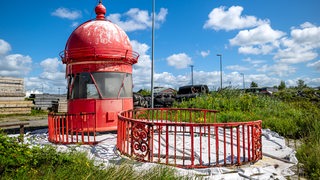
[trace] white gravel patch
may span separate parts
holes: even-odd
[[[177,168],[177,175],[190,176],[200,175],[208,179],[281,179],[285,179],[295,174],[289,168],[298,163],[295,153],[297,152],[285,145],[285,139],[269,129],[262,129],[262,139],[263,159],[253,164],[249,164],[237,167],[236,166],[230,167],[220,167],[200,169],[185,169]],[[100,143],[93,145],[60,145],[54,144],[48,141],[48,129],[41,129],[30,132],[27,132],[24,137],[24,143],[30,144],[30,146],[40,146],[51,145],[57,147],[57,150],[63,152],[73,150],[85,152],[88,154],[88,158],[93,159],[97,165],[103,164],[107,167],[110,165],[116,165],[123,161],[126,157],[120,156],[116,149],[117,134],[113,133],[109,133],[101,134],[96,137]],[[134,169],[138,171],[143,170],[147,170],[159,164],[152,163],[142,163],[138,162],[134,165]],[[18,134],[10,135],[11,136],[18,136]]]

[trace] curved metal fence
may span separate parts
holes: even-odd
[[[48,140],[53,143],[60,144],[97,144],[98,142],[96,138],[96,122],[95,113],[81,113],[77,114],[57,113],[48,113]],[[92,123],[95,125],[92,127]]]
[[[117,149],[124,155],[139,161],[146,162],[151,162],[170,165],[185,168],[202,168],[220,166],[241,165],[250,162],[255,162],[262,158],[261,128],[262,120],[247,122],[239,122],[217,123],[216,118],[217,111],[213,110],[197,109],[154,108],[156,109],[139,109],[124,111],[119,114],[118,119]]]

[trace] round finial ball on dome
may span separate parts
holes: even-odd
[[[106,8],[103,6],[101,2],[95,7],[96,16],[97,14],[96,19],[104,19],[105,17],[106,12]]]

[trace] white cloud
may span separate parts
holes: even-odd
[[[206,50],[208,51],[201,51],[200,53],[203,58],[207,57],[210,53],[210,50]]]
[[[290,87],[290,86],[292,87],[297,86],[297,82],[300,80],[303,80],[305,83],[306,84],[311,87],[319,87],[320,82],[320,78],[316,78],[304,77],[295,77],[297,78],[289,79],[285,81],[287,86]]]
[[[234,46],[235,45],[242,46],[259,45],[269,43],[273,43],[283,36],[285,35],[285,33],[281,31],[275,30],[272,29],[269,24],[263,24],[253,29],[247,30],[243,30],[238,33],[234,38],[229,40],[230,44]]]
[[[255,68],[259,68],[263,65],[261,64],[265,64],[267,62],[264,60],[254,60],[250,58],[247,58],[242,61],[247,62],[253,66],[250,68],[257,69]]]
[[[231,66],[226,66],[226,69],[236,71],[246,71],[250,69],[248,68],[243,66],[237,65],[229,65]]]
[[[164,72],[160,73],[156,73],[154,76],[154,78],[155,86],[168,87],[174,88],[182,84],[184,84],[184,79],[186,78],[179,79],[184,76],[180,76],[180,78],[175,76],[171,73],[167,72]],[[182,81],[183,83],[180,82]]]
[[[194,71],[194,84],[206,84],[211,87],[220,85],[220,71],[204,72],[206,71]],[[189,83],[190,81],[190,77],[188,77]],[[225,76],[224,72],[223,75],[224,76]]]
[[[292,29],[291,34],[292,39],[297,43],[302,44],[305,46],[310,46],[310,48],[319,48],[320,46],[320,27],[316,27],[316,26],[308,22],[307,22],[300,25],[301,28],[299,29]]]
[[[40,65],[43,71],[40,75],[39,78],[47,82],[48,83],[59,85],[60,84],[65,84],[65,68],[66,68],[65,64],[61,64],[63,63],[57,59],[59,58],[48,58],[40,62]]]
[[[63,63],[56,58],[48,58],[44,60],[40,63],[40,64],[44,71],[49,72],[56,72],[58,69],[59,65],[61,66],[62,64]]]
[[[249,62],[251,64],[260,64],[265,63],[265,60],[254,60],[250,58],[247,58],[242,61],[247,62]]]
[[[285,34],[284,32],[276,30],[273,30],[270,26],[270,24],[263,24],[253,29],[240,31],[235,37],[229,40],[230,44],[233,46],[240,46],[238,50],[239,53],[244,54],[250,54],[257,55],[262,54],[264,55],[269,54],[279,47],[280,41],[279,43],[280,38],[284,36]]]
[[[5,41],[1,39],[0,40],[0,55],[3,55],[7,53],[11,50],[11,48],[10,44]]]
[[[149,15],[148,11],[144,10],[141,10],[137,8],[132,8],[127,12],[122,15],[117,13],[118,14],[111,14],[106,18],[112,21],[114,23],[118,25],[125,31],[130,32],[130,31],[143,30],[152,27],[152,14]],[[168,10],[164,8],[161,8],[159,13],[155,15],[155,23],[156,27],[159,27],[161,23],[165,22],[166,18],[167,13],[168,15]]]
[[[140,89],[150,89],[151,85],[151,59],[148,51],[149,51],[150,47],[146,44],[133,40],[131,42],[133,50],[139,52],[140,56],[137,64],[133,65],[133,77],[134,91],[138,91]],[[177,89],[178,87],[190,84],[191,80],[190,74],[181,75],[175,75],[169,72],[154,72],[154,86],[170,87]],[[212,84],[215,80],[217,85],[219,78],[219,73],[205,72],[200,72],[194,71],[194,83],[208,84],[206,83]],[[184,64],[183,66],[187,67],[191,62],[191,58],[184,53],[176,54],[167,58],[172,60],[176,63]]]
[[[182,69],[188,67],[190,65],[192,65],[192,61],[191,56],[190,58],[187,54],[183,53],[178,53],[180,54],[174,54],[170,56],[166,59],[169,66],[172,66],[178,69]]]
[[[75,28],[79,26],[79,22],[72,22],[71,27]]]
[[[11,49],[10,44],[0,39],[0,49],[3,54],[0,54],[0,76],[17,77],[25,77],[24,79],[25,89],[28,91],[32,90],[36,91],[40,91],[42,92],[45,88],[47,92],[51,92],[56,86],[61,88],[61,92],[66,91],[61,87],[65,87],[64,73],[65,67],[57,58],[49,58],[41,62],[40,65],[43,71],[38,77],[28,77],[31,70],[37,71],[37,66],[32,64],[32,57],[19,54],[7,54],[10,49]]]
[[[59,58],[48,58],[42,61],[41,61],[40,65],[43,71],[40,75],[40,78],[44,80],[55,81],[59,82],[60,81],[65,81],[65,66],[62,62],[57,59]]]
[[[257,83],[259,87],[273,87],[275,85],[279,85],[281,80],[277,78],[271,77],[270,75],[266,74],[248,74],[250,75],[245,75],[246,88],[250,87],[251,82],[253,82]]]
[[[272,29],[269,24],[264,24],[257,27],[253,29],[240,31],[235,37],[229,40],[231,46],[239,46],[238,52],[242,54],[263,55],[274,54],[273,58],[277,63],[286,64],[293,64],[311,61],[318,57],[318,51],[316,50],[320,48],[320,28],[308,22],[302,24],[297,28],[291,28],[291,36],[287,36],[284,32]]]
[[[1,56],[0,57],[0,65],[1,63],[0,70],[0,75],[3,76],[22,77],[26,75],[31,71],[32,67],[32,61],[31,57],[22,55],[20,54],[9,54],[11,55]]]
[[[159,13],[157,15],[156,13],[155,20],[157,22],[165,22],[167,14],[168,14],[168,9],[164,8],[161,8]]]
[[[259,45],[255,46],[243,46],[239,47],[238,52],[241,54],[250,54],[257,55],[261,54],[265,55],[270,53],[271,52],[275,49],[275,47],[271,45]]]
[[[230,30],[249,28],[264,24],[269,22],[269,20],[262,20],[255,18],[257,17],[251,16],[241,15],[243,10],[243,7],[239,6],[231,6],[227,11],[225,6],[221,6],[218,8],[214,8],[207,17],[210,18],[206,21],[203,27],[206,29],[223,30],[229,31]]]
[[[309,86],[314,87],[319,87],[320,82],[320,78],[303,78],[305,79],[305,83]]]
[[[283,63],[293,64],[311,61],[312,60],[314,59],[319,55],[315,52],[314,52],[307,48],[299,47],[301,48],[295,47],[291,47],[284,49],[280,49],[274,57],[278,62]],[[299,46],[301,45],[296,45]]]
[[[37,92],[39,93],[46,92],[46,90],[51,89],[53,89],[53,87],[48,85],[47,83],[38,77],[28,77],[24,78],[25,89],[29,95],[29,92]]]
[[[285,77],[290,75],[296,72],[296,68],[293,67],[286,64],[280,63],[279,64],[275,64],[270,66],[271,65],[264,65],[259,68],[255,69],[259,72],[262,72],[269,76],[274,75],[281,77]]]
[[[25,87],[27,93],[30,94],[30,92],[44,93],[59,94],[57,93],[64,94],[67,92],[67,84],[66,80],[61,78],[58,80],[59,79],[51,80],[45,79],[38,76],[36,77],[26,77],[25,80]]]
[[[307,66],[307,67],[311,67],[317,69],[315,70],[320,71],[320,60],[317,61],[312,63],[308,63]]]
[[[306,62],[313,60],[317,57],[318,57],[318,53],[317,51],[320,47],[320,27],[317,27],[310,23],[307,22],[300,25],[300,28],[292,28],[291,31],[291,37],[282,38],[280,42],[281,43],[281,47],[275,55],[274,58],[275,59],[279,62],[292,64]]]
[[[150,89],[151,85],[151,58],[148,52],[150,48],[147,44],[138,42],[139,41],[133,40],[131,42],[132,45],[132,49],[140,54],[140,56],[137,64],[133,65],[133,77],[134,91],[138,91],[140,89]],[[176,88],[187,84],[190,82],[190,78],[184,75],[179,75],[175,76],[171,73],[167,72],[162,72],[160,73],[154,72],[154,87],[159,86]]]
[[[51,13],[52,16],[56,16],[57,17],[66,19],[73,20],[80,18],[82,15],[81,11],[75,10],[69,10],[71,9],[61,7],[61,8],[56,9],[55,11]]]
[[[30,91],[36,91],[54,93],[66,93],[66,87],[67,83],[65,77],[65,66],[62,62],[57,59],[59,58],[48,58],[40,62],[40,66],[42,70],[42,72],[36,77],[29,77],[25,78],[25,85],[27,90]]]
[[[133,67],[133,80],[134,88],[137,92],[140,89],[150,89],[151,73],[151,62],[150,55],[147,54],[150,48],[147,44],[143,43],[141,43],[135,40],[131,40],[132,50],[138,52],[140,56],[139,57],[137,64],[134,64]]]

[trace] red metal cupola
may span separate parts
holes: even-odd
[[[138,54],[132,51],[131,43],[128,37],[124,31],[118,26],[110,21],[105,19],[106,8],[100,2],[95,9],[96,14],[96,19],[90,20],[82,24],[74,30],[67,41],[64,53],[64,57],[62,57],[63,62],[67,64],[69,63],[76,62],[91,60],[105,60],[106,58],[110,58],[114,60],[120,60],[124,63],[132,64],[136,63],[138,58]]]
[[[120,111],[133,109],[132,88],[132,65],[136,63],[139,57],[138,53],[132,51],[132,47],[129,39],[125,32],[117,25],[105,19],[106,8],[99,2],[95,9],[96,14],[96,18],[88,21],[82,24],[73,31],[66,44],[65,49],[61,55],[63,63],[66,64],[66,77],[68,80],[68,110],[67,115],[76,119],[69,122],[69,125],[76,129],[89,130],[93,132],[98,131],[104,131],[117,130],[117,115]],[[85,123],[85,127],[82,125]]]

